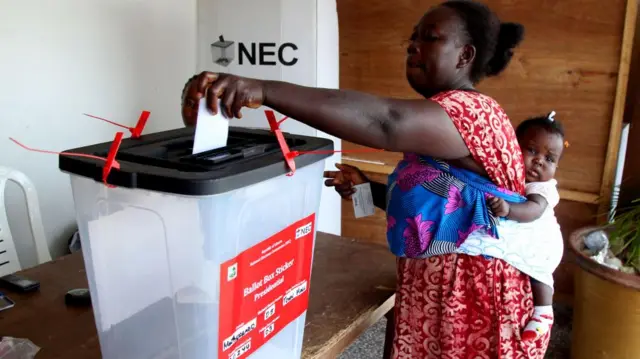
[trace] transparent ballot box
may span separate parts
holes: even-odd
[[[248,358],[283,359],[300,357],[309,290],[311,267],[325,160],[334,146],[331,140],[285,134],[290,150],[302,153],[295,159],[297,171],[291,176],[275,136],[267,130],[231,128],[227,147],[192,155],[193,128],[184,128],[122,141],[116,157],[119,167],[109,173],[106,186],[102,181],[103,160],[60,155],[59,168],[70,175],[83,253],[102,354],[104,359],[183,359]],[[112,143],[103,143],[67,151],[106,157]]]

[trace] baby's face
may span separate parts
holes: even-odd
[[[526,172],[526,182],[543,182],[548,181],[554,178],[558,163],[564,148],[563,138],[559,135],[550,133],[543,129],[535,128],[530,128],[520,140],[520,144],[523,153]]]

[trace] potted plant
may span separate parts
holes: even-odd
[[[636,200],[628,207],[618,211],[613,216],[609,226],[585,228],[574,232],[571,236],[569,246],[577,259],[578,269],[575,275],[575,286],[572,346],[572,359],[598,359],[602,358],[629,359],[640,359],[640,200]]]

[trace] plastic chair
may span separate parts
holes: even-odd
[[[27,207],[28,217],[32,235],[35,241],[35,247],[37,254],[38,264],[50,261],[51,257],[42,223],[40,209],[37,194],[34,185],[23,173],[13,169],[0,166],[0,276],[13,273],[22,269],[18,258],[14,240],[10,231],[5,203],[5,197],[6,185],[8,181],[16,182],[24,191]]]

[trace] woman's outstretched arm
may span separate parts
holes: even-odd
[[[311,88],[282,82],[265,81],[265,105],[320,130],[354,143],[395,152],[413,152],[445,159],[458,159],[468,156],[469,152],[459,133],[446,113],[438,104],[428,100],[413,100],[391,99],[355,91]]]
[[[265,105],[287,116],[342,139],[363,145],[398,152],[413,152],[445,159],[458,159],[468,157],[470,153],[458,131],[445,111],[437,104],[428,100],[406,100],[385,98],[355,91],[312,88],[279,81],[266,81],[240,77],[226,74],[204,72],[189,83],[185,92],[183,104],[183,115],[186,123],[194,123],[197,113],[197,104],[200,98],[206,96],[208,105],[214,113],[218,111],[218,97],[223,107],[223,112],[229,117],[241,117],[241,107],[257,108]]]

